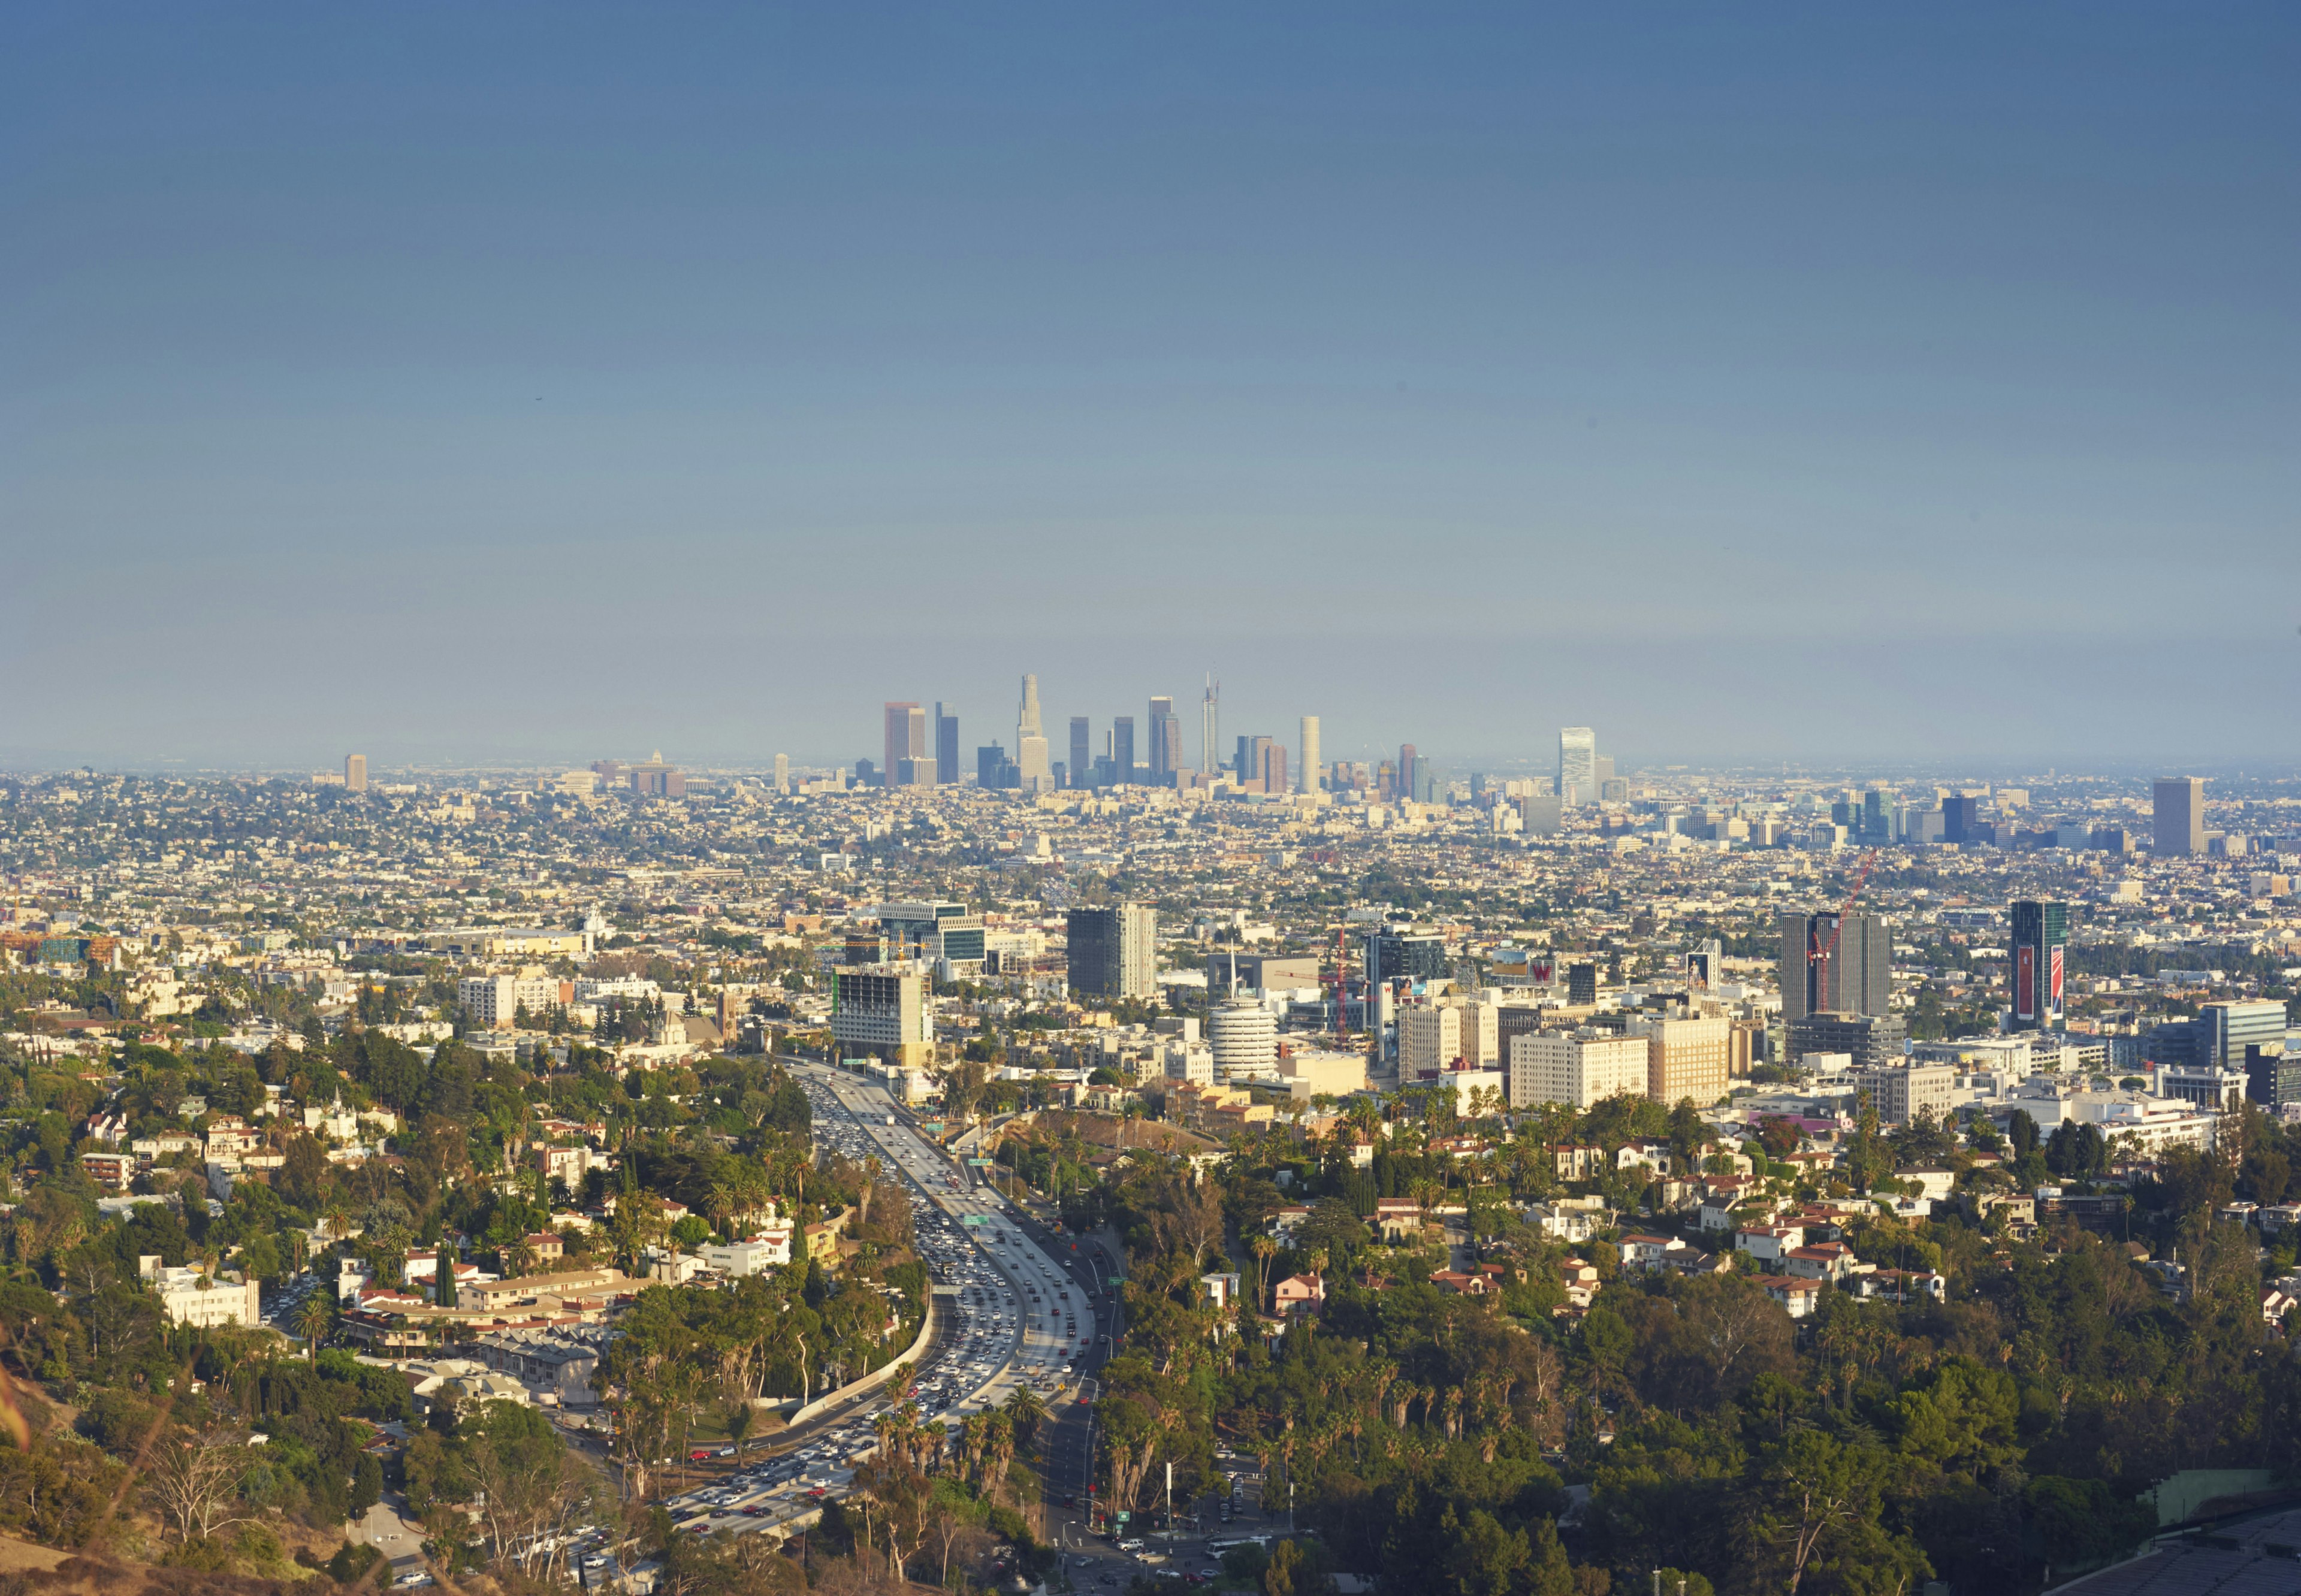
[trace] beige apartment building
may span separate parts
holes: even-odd
[[[1645,1095],[1649,1079],[1649,1043],[1644,1036],[1621,1036],[1586,1031],[1578,1032],[1548,1032],[1522,1034],[1513,1038],[1508,1079],[1509,1101],[1513,1107],[1555,1101],[1584,1110],[1608,1098],[1626,1094]]]
[[[1461,1010],[1453,1007],[1403,1008],[1397,1015],[1398,1051],[1401,1079],[1410,1082],[1424,1073],[1441,1071],[1457,1057],[1461,1057]]]
[[[1896,1065],[1858,1070],[1854,1077],[1858,1090],[1866,1096],[1882,1126],[1900,1126],[1910,1123],[1922,1111],[1929,1109],[1937,1119],[1945,1117],[1952,1112],[1955,1065],[1946,1064]]]
[[[1722,1099],[1728,1091],[1733,1023],[1724,1016],[1663,1019],[1652,1022],[1647,1031],[1648,1063],[1647,1095],[1668,1107],[1690,1099],[1697,1107],[1706,1107]]]

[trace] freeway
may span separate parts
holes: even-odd
[[[955,1426],[966,1414],[1000,1404],[1020,1385],[1029,1384],[1054,1402],[1082,1358],[1100,1362],[1100,1339],[1114,1308],[1098,1264],[1086,1266],[1028,1217],[919,1135],[881,1089],[843,1073],[795,1059],[785,1061],[811,1099],[816,1146],[856,1160],[874,1155],[910,1189],[918,1251],[928,1266],[941,1324],[915,1374],[913,1393],[924,1421]],[[856,1468],[876,1450],[871,1421],[891,1403],[883,1389],[857,1395],[772,1454],[737,1463],[734,1474],[665,1500],[682,1530],[747,1533],[792,1526],[851,1487]]]

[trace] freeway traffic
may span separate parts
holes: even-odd
[[[1113,1314],[1116,1287],[1102,1283],[1099,1269],[1051,1256],[1029,1218],[919,1135],[881,1088],[826,1066],[788,1061],[811,1100],[816,1147],[857,1160],[874,1156],[911,1190],[916,1245],[933,1285],[941,1326],[915,1372],[912,1392],[924,1421],[955,1428],[966,1415],[1001,1404],[1018,1385],[1028,1384],[1050,1400],[1059,1395],[1083,1358],[1100,1362],[1100,1341]],[[782,1450],[741,1464],[733,1474],[665,1500],[683,1531],[747,1533],[791,1525],[851,1487],[856,1469],[876,1450],[872,1421],[892,1402],[882,1389],[860,1399]]]

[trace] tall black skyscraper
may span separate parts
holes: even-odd
[[[1091,748],[1091,728],[1089,716],[1072,716],[1069,724],[1069,754],[1067,781],[1073,788],[1083,788],[1092,785],[1092,758]]]
[[[947,713],[947,706],[939,700],[935,706],[935,752],[938,785],[957,785],[960,780],[960,750],[958,721],[955,714]]]

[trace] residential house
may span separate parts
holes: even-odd
[[[1669,1266],[1675,1254],[1687,1250],[1687,1245],[1682,1239],[1639,1233],[1623,1235],[1616,1244],[1623,1267],[1654,1272]]]
[[[1945,1280],[1937,1273],[1880,1268],[1852,1275],[1847,1285],[1860,1298],[1911,1300],[1921,1298],[1939,1301],[1945,1296]]]
[[[1790,1249],[1782,1258],[1784,1272],[1793,1276],[1836,1283],[1856,1272],[1861,1266],[1852,1249],[1840,1241],[1823,1241]]]
[[[1758,1224],[1743,1225],[1735,1232],[1735,1249],[1748,1253],[1763,1266],[1779,1266],[1788,1251],[1804,1245],[1805,1229],[1800,1224]]]
[[[1315,1274],[1293,1275],[1278,1283],[1274,1293],[1276,1310],[1280,1316],[1315,1315],[1322,1311],[1326,1292],[1322,1277]]]
[[[1411,1199],[1377,1199],[1373,1222],[1383,1241],[1389,1243],[1411,1242],[1419,1240],[1424,1222],[1420,1205]]]
[[[1764,1289],[1769,1296],[1784,1306],[1794,1319],[1808,1316],[1815,1310],[1824,1283],[1818,1280],[1788,1275],[1777,1275],[1765,1279]]]
[[[1493,1286],[1490,1278],[1483,1274],[1473,1274],[1447,1270],[1433,1272],[1429,1278],[1431,1283],[1446,1295],[1485,1296]]]

